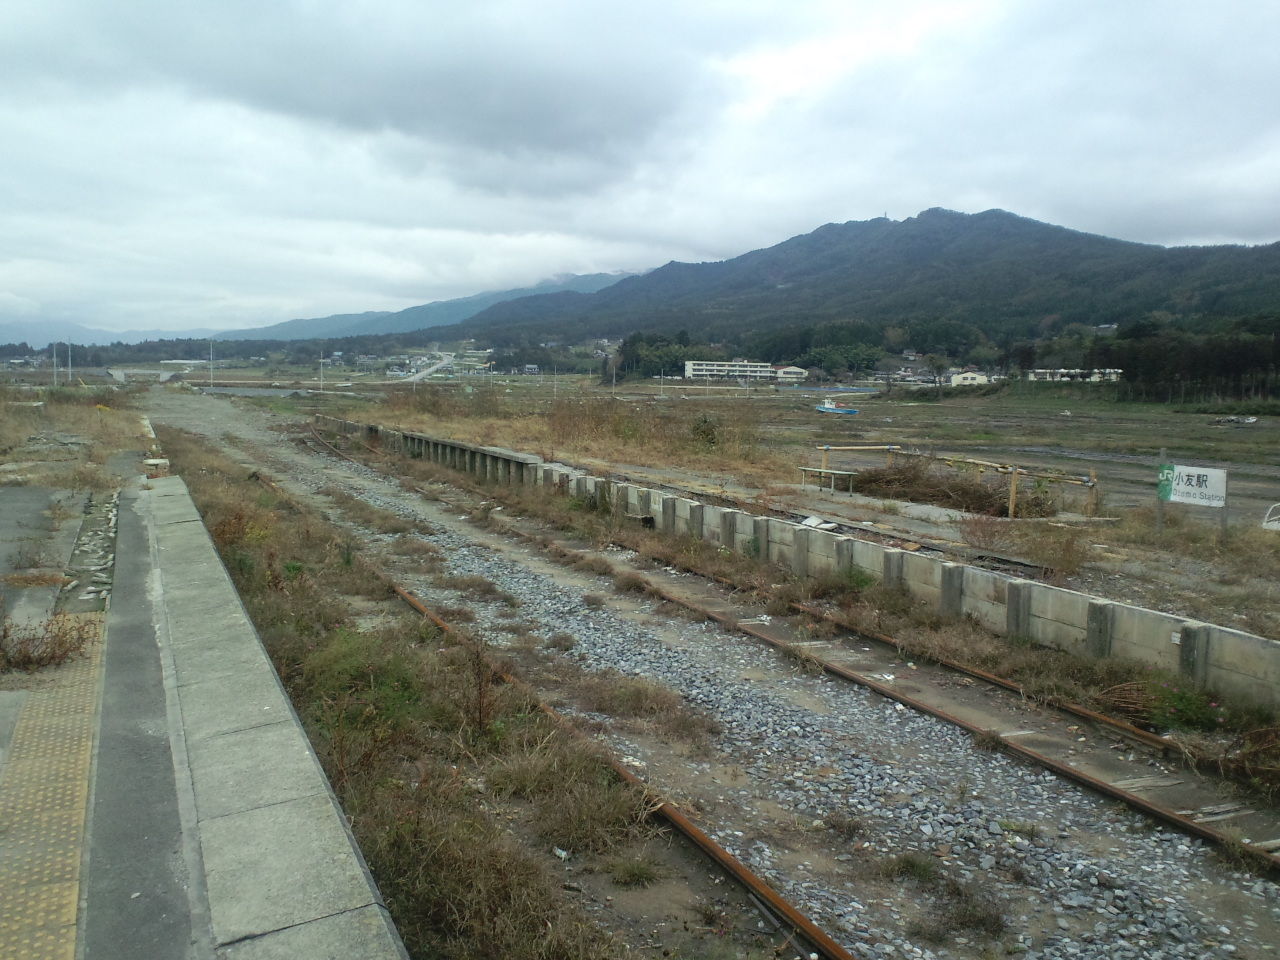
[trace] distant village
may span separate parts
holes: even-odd
[[[315,357],[310,363],[329,376],[380,376],[390,380],[443,379],[462,376],[539,376],[567,372],[535,363],[502,365],[497,350],[475,346],[474,341],[466,341],[450,350],[433,343],[420,352],[381,355],[334,350]],[[685,360],[682,371],[675,370],[654,379],[755,383],[800,384],[827,378],[823,369],[773,364],[738,358],[730,360]],[[876,371],[868,371],[864,379],[909,385],[981,386],[1007,379],[1006,375],[972,366],[931,367],[927,358],[908,349],[899,356],[881,362]],[[164,359],[125,367],[157,365],[175,376],[213,369],[263,368],[266,373],[278,372],[283,377],[300,365],[296,350],[288,362],[267,356]],[[1015,377],[1035,382],[1114,382],[1122,379],[1122,369],[1038,368],[1015,372]],[[58,350],[60,363],[55,364],[52,350],[3,359],[3,366],[12,371],[68,368],[64,353]],[[609,366],[621,341],[598,339],[574,348],[575,357]],[[544,350],[560,346],[552,342],[538,345]],[[107,376],[108,370],[100,368],[91,371],[96,375]]]

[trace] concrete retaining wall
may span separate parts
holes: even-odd
[[[1280,642],[1262,637],[959,564],[781,520],[707,504],[627,483],[605,484],[613,508],[634,516],[653,516],[656,528],[677,535],[688,535],[769,560],[802,576],[856,569],[897,586],[946,615],[970,617],[991,631],[1082,655],[1123,657],[1178,671],[1200,685],[1265,706],[1280,707]],[[317,425],[329,431],[379,440],[384,447],[403,450],[492,481],[552,485],[581,496],[571,485],[574,478],[588,477],[582,470],[516,452],[430,438],[317,415]]]

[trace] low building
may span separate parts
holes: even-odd
[[[731,361],[685,361],[684,379],[731,379],[768,380],[794,382],[804,380],[809,374],[802,368],[791,366],[777,366],[766,363],[736,359]]]
[[[950,376],[950,386],[980,385],[991,383],[990,378],[985,374],[973,371],[965,371]]]
[[[736,359],[732,361],[705,361],[691,360],[685,362],[685,379],[747,379],[770,380],[776,379],[773,366],[767,363],[755,362]]]
[[[1034,369],[1026,371],[1026,379],[1031,381],[1044,382],[1082,381],[1087,382],[1112,382],[1120,380],[1123,373],[1122,369],[1107,368],[1089,369],[1067,369]]]

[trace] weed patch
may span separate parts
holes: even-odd
[[[650,859],[642,856],[628,856],[613,859],[606,865],[610,878],[615,885],[626,887],[649,887],[661,878],[661,872],[657,864]]]
[[[0,673],[15,671],[29,672],[51,666],[58,666],[82,654],[86,644],[96,637],[96,627],[92,622],[72,615],[56,614],[45,620],[24,624],[14,623],[0,608]]]
[[[524,755],[532,753],[531,770],[562,737],[521,688],[496,680],[477,645],[456,640],[445,646],[430,623],[407,617],[376,633],[358,630],[341,596],[355,580],[376,575],[352,543],[318,517],[284,501],[263,506],[240,469],[168,430],[161,437],[172,460],[181,466],[227,565],[302,719],[412,955],[449,958],[500,957],[516,960],[601,960],[618,954],[617,945],[566,899],[555,878],[477,802],[476,783],[495,782]],[[638,838],[649,806],[642,794],[615,781],[596,755],[584,750],[580,761],[552,764],[554,775],[527,773],[541,838],[580,849],[599,849]]]
[[[1008,481],[1000,474],[989,479],[972,472],[934,464],[915,458],[908,458],[889,466],[862,470],[849,478],[849,485],[854,492],[878,498],[934,504],[977,514],[1007,517],[1009,510]],[[1050,516],[1057,512],[1056,502],[1048,492],[1037,489],[1019,492],[1016,505],[1016,515],[1020,517],[1039,517]]]
[[[635,717],[650,721],[672,738],[701,745],[720,730],[718,726],[708,715],[687,705],[678,693],[656,682],[641,677],[628,677],[611,670],[581,675],[573,687],[576,698],[585,710],[617,717]]]

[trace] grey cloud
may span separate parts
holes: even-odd
[[[629,7],[580,2],[386,3],[19,0],[0,10],[0,302],[116,328],[270,322],[303,315],[385,308],[527,283],[554,273],[645,268],[673,259],[717,259],[769,244],[832,220],[909,216],[934,204],[972,211],[997,207],[1082,229],[1151,242],[1275,240],[1280,216],[1280,131],[1269,98],[1279,79],[1280,8],[1254,3],[955,0],[655,3]]]
[[[715,96],[705,56],[725,41],[694,17],[677,17],[670,32],[662,28],[663,6],[646,7],[645,14],[592,5],[391,3],[318,5],[239,2],[191,5],[137,1],[123,4],[61,3],[42,21],[11,31],[6,72],[33,83],[54,74],[88,86],[169,84],[198,96],[223,98],[261,109],[362,131],[394,130],[440,144],[483,151],[510,160],[512,168],[546,156],[600,158],[616,162],[651,138],[684,101]],[[22,55],[35,46],[42,55]]]

